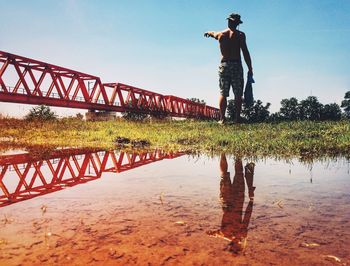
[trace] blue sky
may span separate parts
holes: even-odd
[[[120,0],[110,1],[84,0],[38,1],[0,0],[0,50],[6,51],[100,76],[103,82],[111,82],[118,81],[162,93],[203,99],[212,106],[217,106],[219,92],[218,85],[217,69],[220,57],[217,41],[203,38],[203,32],[210,30],[220,31],[226,28],[227,24],[225,19],[230,12],[241,13],[243,23],[239,29],[246,33],[248,46],[252,57],[256,83],[254,87],[255,98],[272,103],[271,111],[277,111],[282,98],[296,97],[301,100],[310,95],[318,96],[322,103],[340,102],[346,91],[350,90],[350,0],[243,0],[239,1],[153,0]],[[18,116],[26,112],[29,106],[0,103],[0,112]],[[60,115],[73,114],[76,110],[56,109]]]

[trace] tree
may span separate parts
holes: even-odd
[[[230,100],[228,101],[227,110],[227,117],[228,121],[234,121],[235,117],[235,102],[234,100]]]
[[[281,116],[280,112],[277,112],[270,114],[268,119],[268,123],[269,122],[277,123],[285,120],[285,118]]]
[[[39,120],[44,121],[55,120],[57,117],[58,116],[54,113],[56,112],[51,111],[50,107],[43,105],[38,105],[40,106],[33,107],[25,117],[26,120]]]
[[[142,121],[148,117],[148,114],[139,112],[129,111],[125,111],[127,112],[122,112],[122,117],[127,120],[134,121]]]
[[[350,119],[350,91],[349,91],[345,93],[344,99],[341,104],[341,106],[344,110],[345,114],[346,117]]]
[[[269,103],[268,103],[264,106],[260,100],[256,100],[258,101],[253,101],[253,104],[250,106],[246,106],[244,103],[242,107],[242,113],[243,119],[244,121],[252,123],[265,122],[268,120],[270,112],[268,110],[271,104]],[[227,110],[227,117],[228,121],[234,121],[235,119],[235,102],[234,100],[230,100],[228,101]]]
[[[84,115],[80,113],[77,113],[75,117],[75,118],[79,120],[83,120],[84,119]]]
[[[142,121],[148,117],[148,115],[147,113],[139,112],[131,110],[129,111],[122,112],[122,117],[127,120],[134,121]],[[128,107],[132,107],[132,101],[129,101],[128,105],[130,106]]]
[[[268,110],[271,104],[270,103],[266,103],[266,105],[264,106],[261,100],[258,100],[253,102],[253,105],[248,107],[244,105],[243,106],[242,114],[244,115],[248,122],[252,123],[265,122],[268,120],[270,114],[269,110]]]
[[[169,117],[169,115],[165,112],[158,112],[154,113],[150,113],[150,115],[149,115],[151,119],[158,120],[163,120]]]
[[[293,97],[289,99],[282,99],[281,104],[280,113],[279,111],[280,118],[284,119],[285,120],[298,120],[300,116],[299,113],[299,104],[297,99]]]
[[[328,104],[324,105],[321,111],[320,119],[323,120],[340,120],[341,118],[341,110],[338,104],[334,103],[330,103],[332,104]]]
[[[187,98],[187,100],[193,101],[193,102],[202,104],[206,104],[207,103],[203,100],[201,100],[197,98]]]
[[[318,100],[317,97],[313,96],[310,96],[303,100],[299,103],[299,111],[300,119],[305,120],[314,120],[312,121],[320,120],[321,114],[321,113],[323,106]]]

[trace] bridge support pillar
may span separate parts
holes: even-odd
[[[85,119],[88,121],[108,121],[115,120],[116,118],[116,112],[108,111],[104,111],[88,110],[87,114],[86,112],[85,115]]]

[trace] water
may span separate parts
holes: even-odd
[[[133,264],[148,265],[173,264],[198,265],[264,265],[268,264],[287,265],[346,265],[350,263],[349,247],[350,243],[350,185],[349,162],[343,158],[305,163],[296,160],[280,161],[269,158],[252,161],[227,155],[212,157],[187,155],[183,153],[169,153],[158,151],[147,153],[129,153],[113,151],[60,150],[43,156],[16,151],[14,156],[8,153],[0,156],[0,265],[36,264],[77,265],[93,264],[108,265],[128,265]]]

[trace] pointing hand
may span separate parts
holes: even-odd
[[[206,32],[203,34],[205,35],[203,36],[208,38],[212,36],[212,32]]]

